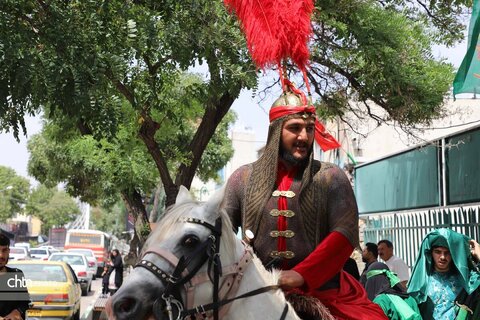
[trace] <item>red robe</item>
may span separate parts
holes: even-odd
[[[348,239],[338,232],[333,232],[327,236],[307,258],[292,269],[301,274],[305,281],[305,283],[300,290],[306,294],[318,298],[330,311],[338,320],[368,320],[383,319],[388,320],[388,318],[379,306],[368,299],[366,292],[362,285],[348,273],[342,270],[343,265],[350,255],[353,249]],[[337,289],[315,290],[339,272],[340,270],[340,287]]]

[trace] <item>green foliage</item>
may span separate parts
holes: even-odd
[[[117,201],[120,191],[137,187],[144,190],[150,190],[155,184],[158,178],[158,173],[150,160],[145,148],[132,133],[128,133],[122,129],[118,132],[118,139],[110,141],[103,139],[97,141],[91,136],[82,136],[74,130],[67,131],[66,127],[52,123],[45,123],[42,133],[34,136],[29,140],[28,147],[30,154],[30,158],[28,167],[29,173],[39,181],[48,185],[54,185],[61,182],[65,183],[65,188],[70,195],[79,197],[82,201],[109,207]]]
[[[411,21],[421,22],[425,27],[432,31],[432,40],[436,43],[450,46],[463,37],[464,23],[468,21],[470,10],[473,4],[473,0],[432,0],[428,1],[390,0],[382,0],[376,2],[389,12],[394,11],[398,12],[407,17]]]
[[[67,192],[83,201],[108,207],[116,201],[120,192],[133,189],[140,190],[145,197],[155,188],[159,178],[158,171],[151,159],[144,144],[137,137],[139,123],[133,111],[124,103],[117,113],[118,117],[115,137],[111,139],[96,139],[92,136],[79,134],[70,118],[57,115],[46,121],[41,134],[32,136],[28,144],[30,158],[28,166],[29,173],[42,183],[52,186],[64,182]],[[204,90],[200,77],[186,74],[171,91],[165,94],[164,104],[171,104],[170,108],[178,110],[168,117],[159,112],[153,112],[152,117],[162,125],[156,134],[156,139],[173,175],[181,163],[188,162],[190,154],[184,146],[189,144],[196,130],[197,122],[203,111],[203,105],[195,96],[206,96],[197,92]],[[231,113],[222,122],[204,153],[198,172],[201,177],[206,180],[217,177],[217,172],[223,167],[233,154],[231,142],[228,138],[228,127],[234,122],[235,116]]]
[[[13,217],[18,213],[23,214],[23,207],[29,194],[30,182],[25,178],[16,174],[14,170],[8,167],[0,166],[0,222],[6,222],[6,220]]]
[[[28,199],[25,212],[30,215],[37,217],[42,221],[42,226],[41,228],[42,234],[47,234],[51,227],[62,227],[69,223],[73,222],[80,213],[78,206],[76,203],[65,191],[54,188],[49,188],[43,185],[40,185],[33,189]]]
[[[228,132],[228,127],[235,122],[236,115],[232,113],[226,115],[224,120],[217,128],[215,134],[208,144],[198,169],[197,173],[199,178],[205,182],[206,182],[210,179],[219,180],[218,171],[225,166],[225,165],[231,158],[234,152]]]
[[[122,232],[125,231],[126,221],[126,209],[121,201],[117,201],[114,205],[109,208],[97,207],[92,207],[90,215],[91,227],[92,229],[99,230],[112,234],[118,237],[122,237]]]
[[[177,80],[175,74],[207,61],[211,75],[210,81],[205,81],[208,94],[218,96],[230,89],[235,97],[243,87],[252,87],[256,85],[256,75],[246,55],[243,39],[238,30],[233,28],[235,21],[225,11],[222,2],[193,0],[180,2],[158,1],[153,4],[140,2],[110,1],[49,1],[47,6],[43,1],[34,2],[30,0],[4,0],[0,6],[0,109],[0,129],[13,129],[16,134],[25,114],[39,111],[42,106],[49,106],[49,114],[59,111],[77,120],[88,121],[89,126],[96,137],[108,137],[115,133],[119,98],[126,98],[134,109],[140,112],[154,108],[173,117],[175,109],[167,109],[162,96]]]
[[[425,28],[424,22],[411,20],[403,11],[398,11],[392,6],[382,7],[373,1],[359,1],[343,0],[341,1],[318,1],[319,9],[315,19],[317,23],[312,58],[312,72],[315,76],[314,84],[317,92],[321,97],[321,105],[331,110],[323,112],[341,115],[349,109],[348,101],[356,100],[368,104],[373,102],[385,109],[390,117],[402,124],[427,123],[433,118],[438,116],[442,108],[445,94],[447,94],[453,79],[453,67],[445,62],[433,60],[431,48],[435,41],[433,33]],[[321,80],[333,76],[337,80],[329,82]]]

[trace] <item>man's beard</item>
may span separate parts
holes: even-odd
[[[293,166],[305,165],[308,161],[311,151],[308,153],[306,157],[300,159],[295,157],[292,153],[281,148],[280,152],[280,156],[284,161]]]

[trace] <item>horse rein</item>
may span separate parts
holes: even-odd
[[[222,310],[222,315],[226,314],[230,303],[238,299],[246,298],[273,290],[281,289],[278,285],[270,285],[247,292],[239,296],[224,299],[219,302],[219,296],[235,294],[246,267],[253,257],[253,253],[251,248],[247,248],[244,254],[238,263],[222,269],[219,253],[220,247],[221,227],[222,225],[220,216],[215,222],[215,226],[201,219],[184,217],[179,219],[180,222],[199,224],[206,227],[213,232],[188,258],[183,256],[179,259],[173,254],[165,250],[159,249],[148,250],[144,253],[142,259],[134,266],[145,268],[155,275],[166,287],[161,299],[165,302],[169,320],[173,320],[173,305],[179,311],[176,320],[192,318],[196,315],[200,315],[205,318],[207,311],[213,310],[213,320],[219,320],[219,309],[225,306]],[[179,286],[184,285],[187,295],[187,302],[193,301],[193,293],[192,289],[197,285],[209,280],[213,283],[213,303],[198,306],[185,310],[180,298],[173,293],[174,290],[179,290]],[[153,263],[145,258],[148,253],[152,253],[166,260],[175,268],[172,274],[167,273]],[[229,281],[226,286],[222,286],[220,294],[219,291],[219,279],[223,274],[227,274],[231,278],[232,286]],[[191,262],[191,258],[196,256],[203,251],[203,256],[199,263],[193,267],[190,272],[187,268]],[[195,275],[198,271],[208,260],[208,266],[207,277],[203,275]],[[279,320],[284,320],[288,312],[288,304],[286,304]],[[188,281],[194,284],[192,286],[187,286]],[[211,272],[212,265],[214,274],[212,279]],[[155,306],[159,303],[157,299],[154,304],[154,312]]]

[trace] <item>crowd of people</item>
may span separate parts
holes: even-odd
[[[360,281],[365,288],[369,299],[381,306],[387,316],[391,319],[441,319],[449,320],[480,319],[480,268],[480,245],[473,239],[447,228],[442,228],[431,231],[423,240],[410,277],[408,273],[408,268],[403,260],[393,255],[393,244],[387,240],[382,240],[376,245],[372,243],[365,243],[362,254],[362,259],[365,263],[365,268]],[[376,262],[379,255],[385,263]],[[394,258],[395,263],[390,263]]]

